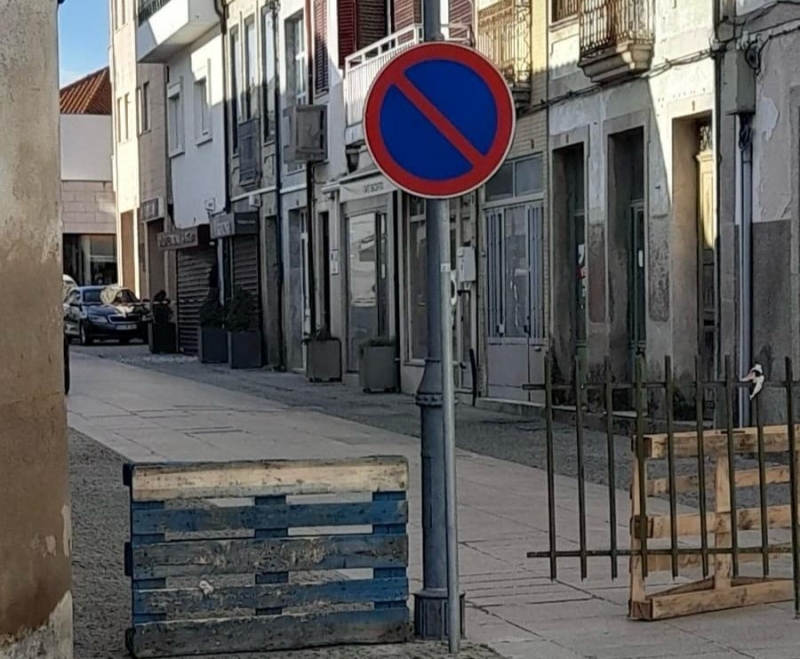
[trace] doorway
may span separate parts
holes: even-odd
[[[636,358],[645,354],[647,345],[646,326],[647,219],[645,197],[644,128],[639,128],[609,136],[608,209],[610,311],[609,348],[612,371],[618,381],[634,381]],[[618,405],[631,405],[630,392],[617,392]]]
[[[307,262],[307,213],[305,209],[289,210],[288,233],[288,289],[285,301],[287,312],[286,316],[288,325],[287,344],[287,365],[290,370],[300,371],[305,367],[303,339],[310,331],[310,311],[308,303]]]
[[[388,322],[387,247],[387,214],[383,212],[373,212],[347,217],[348,272],[347,371],[356,372],[359,368],[361,346],[371,339],[388,336],[389,326]]]
[[[134,214],[131,210],[120,215],[120,282],[122,286],[130,289],[136,292],[136,276],[135,237]]]

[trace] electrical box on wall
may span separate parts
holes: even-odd
[[[296,105],[289,108],[287,114],[289,126],[289,138],[285,153],[287,162],[291,163],[324,161],[327,157],[326,107],[321,105]]]
[[[725,111],[730,114],[751,114],[755,113],[756,97],[756,73],[760,66],[760,55],[757,41],[741,46],[725,58],[724,71],[723,100]]]
[[[456,259],[456,266],[457,280],[460,287],[477,281],[476,261],[474,248],[470,246],[462,246],[457,248]]]

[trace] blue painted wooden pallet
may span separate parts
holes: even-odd
[[[407,504],[408,464],[402,457],[377,457],[336,461],[267,461],[219,463],[126,464],[124,479],[131,492],[131,539],[125,548],[126,575],[131,578],[133,623],[126,640],[129,651],[137,658],[293,649],[342,644],[402,642],[409,637]],[[253,503],[221,506],[204,500],[249,497]],[[349,569],[372,570],[353,579],[329,572]],[[358,494],[359,501],[341,500],[344,495]]]

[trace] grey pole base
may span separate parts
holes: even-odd
[[[448,595],[446,589],[425,589],[414,594],[414,628],[416,637],[425,640],[444,640],[449,637],[448,608]],[[465,617],[465,594],[460,594],[461,622],[461,638],[465,637],[466,630]]]

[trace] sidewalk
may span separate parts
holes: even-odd
[[[627,577],[622,563],[619,581],[609,581],[608,559],[590,562],[590,574],[598,577],[581,584],[577,563],[560,564],[558,581],[550,582],[547,562],[526,559],[527,551],[547,547],[546,477],[542,470],[465,450],[458,451],[459,517],[462,585],[467,597],[467,631],[471,641],[487,644],[509,659],[549,659],[669,657],[791,659],[800,658],[800,622],[793,622],[790,603],[675,620],[667,623],[633,623],[626,618]],[[266,458],[333,457],[388,453],[406,455],[412,466],[411,589],[420,587],[419,467],[418,440],[410,435],[369,426],[316,410],[309,392],[291,392],[295,405],[90,356],[84,351],[73,351],[73,392],[68,399],[70,426],[132,460],[195,459],[221,460]],[[574,547],[578,534],[575,480],[567,476],[557,476],[559,547]],[[598,545],[607,537],[607,487],[589,483],[587,487],[589,537]],[[497,453],[506,440],[505,427],[520,427],[520,420],[494,414],[492,427],[475,417],[472,424],[484,423],[487,444]],[[626,538],[628,495],[618,492],[619,538]],[[383,397],[364,398],[362,406],[376,417],[397,408],[382,404]],[[536,432],[527,431],[530,443],[537,444]],[[409,414],[417,414],[412,404],[405,403]],[[295,380],[273,373],[272,378],[285,377],[288,386]],[[510,441],[522,441],[516,430]]]

